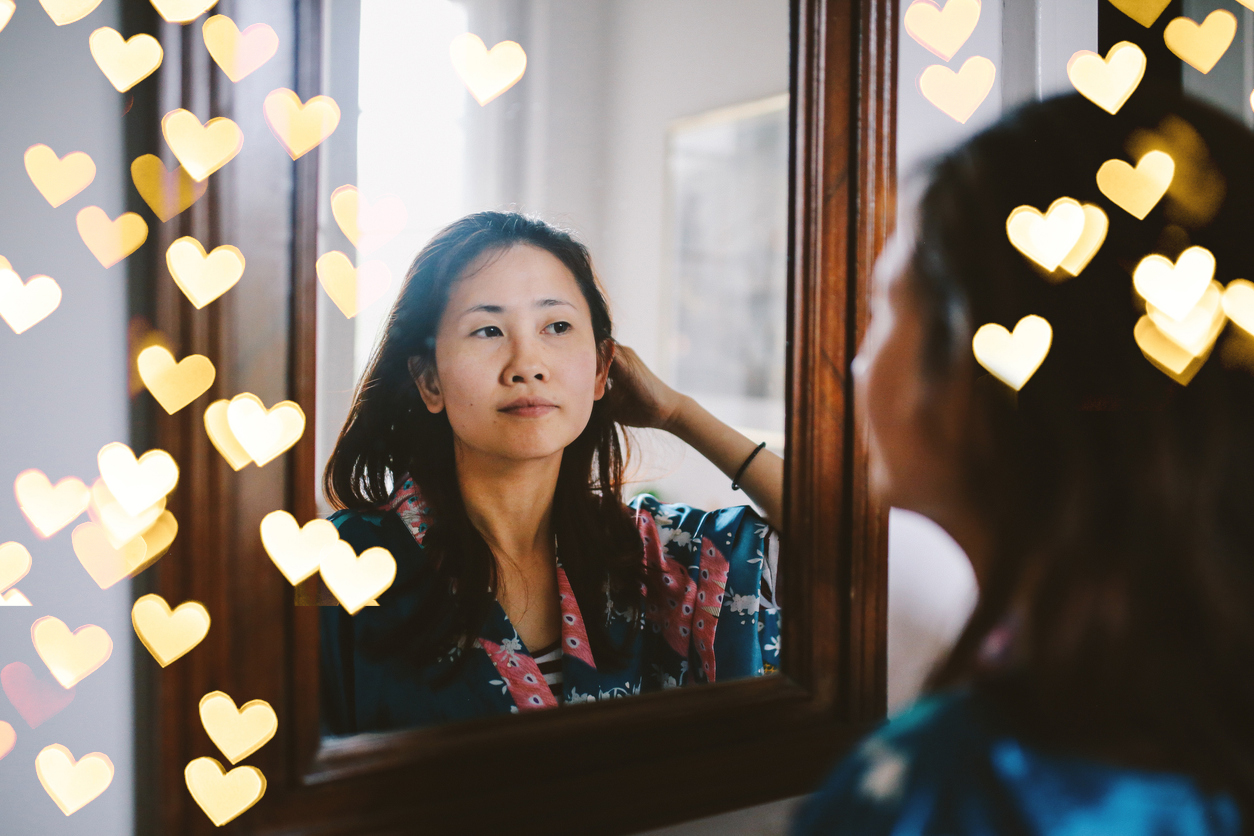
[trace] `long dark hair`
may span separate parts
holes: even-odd
[[[961,372],[975,379],[964,487],[993,533],[993,547],[975,611],[953,650],[929,681],[931,689],[971,682],[1001,705],[1026,737],[1133,766],[1181,771],[1234,794],[1248,813],[1254,813],[1254,379],[1250,369],[1250,337],[1229,323],[1195,377],[1182,384],[1152,366],[1133,339],[1134,326],[1145,309],[1130,280],[1139,259],[1156,252],[1175,260],[1188,245],[1203,245],[1216,256],[1218,282],[1254,275],[1254,133],[1210,107],[1145,84],[1114,116],[1075,94],[1027,105],[934,163],[913,220],[915,245],[907,276],[925,318],[925,370],[935,382]],[[1047,278],[1010,244],[1006,217],[1020,204],[1044,209],[1062,195],[1102,207],[1110,228],[1093,261],[1075,279]],[[1028,313],[1045,317],[1053,327],[1053,343],[1042,365],[1016,395],[976,367],[971,345],[974,328],[993,321],[1009,328]],[[1176,158],[1175,180],[1167,195],[1140,221],[1102,195],[1094,175],[1107,159],[1135,160],[1156,143]],[[991,664],[988,648],[1012,634],[1008,664]]]
[[[431,510],[433,522],[423,538],[424,563],[408,583],[397,582],[395,594],[419,587],[428,590],[406,621],[367,652],[404,655],[422,667],[454,645],[465,651],[480,634],[494,600],[498,577],[495,556],[466,513],[456,476],[453,432],[445,411],[433,415],[426,409],[409,369],[409,357],[417,357],[424,368],[435,366],[435,336],[453,285],[480,256],[527,244],[550,252],[571,271],[589,307],[597,350],[604,360],[613,337],[608,305],[595,276],[588,250],[567,233],[539,220],[515,213],[479,212],[453,222],[436,234],[415,258],[357,389],[348,415],[322,476],[326,499],[337,508],[374,509],[386,502],[404,474],[410,474]],[[639,624],[637,617],[624,643],[612,643],[601,615],[607,593],[629,603],[638,599],[642,574],[641,541],[631,513],[621,500],[626,451],[617,431],[613,398],[606,396],[595,402],[586,428],[563,452],[554,499],[553,520],[563,564],[575,595],[587,614],[585,624],[595,660],[609,667],[619,666]],[[448,675],[459,669],[468,655],[462,652]]]

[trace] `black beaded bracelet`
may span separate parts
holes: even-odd
[[[732,490],[740,490],[739,480],[754,457],[766,446],[766,442],[761,442],[748,456],[742,464],[732,482]]]

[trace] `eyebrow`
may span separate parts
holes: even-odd
[[[494,304],[482,303],[470,307],[463,312],[459,318],[463,317],[472,313],[479,312],[494,313],[499,314],[505,311],[504,306]],[[546,308],[564,305],[572,308],[576,308],[573,304],[563,299],[551,298],[544,298],[536,301],[533,307],[540,308]]]

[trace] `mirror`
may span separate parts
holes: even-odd
[[[376,602],[351,613],[320,583],[321,719],[325,736],[387,731],[609,699],[684,685],[771,674],[779,669],[778,575],[787,576],[787,555],[781,555],[789,173],[789,4],[783,0],[743,0],[731,8],[609,0],[538,3],[515,0],[330,0],[323,56],[323,86],[340,106],[341,124],[321,148],[317,226],[320,282],[328,292],[336,269],[356,274],[355,293],[318,292],[315,464],[319,510],[355,548],[382,544],[397,563],[397,580]],[[501,574],[482,626],[461,645],[416,653],[411,646],[423,612],[451,604],[435,595],[425,532],[438,529],[433,487],[390,482],[387,507],[339,512],[322,490],[322,474],[393,311],[411,264],[433,235],[460,218],[482,211],[521,212],[565,231],[586,246],[612,318],[621,368],[625,345],[669,388],[693,401],[692,425],[676,433],[629,425],[611,431],[629,451],[621,499],[647,592],[609,595],[590,576],[609,565],[561,506],[531,525],[556,532],[558,570],[507,558],[501,542],[490,548]],[[422,402],[433,416],[443,412],[461,451],[454,472],[466,517],[484,543],[510,528],[483,521],[510,518],[497,493],[472,487],[473,464],[523,473],[510,419],[491,454],[475,458],[476,442],[453,408]],[[441,341],[455,300],[493,304],[525,266],[513,246],[483,269],[457,275],[438,326]],[[469,31],[494,51],[462,59],[522,70],[521,78],[501,91],[511,73],[473,85],[460,76],[450,47]],[[536,326],[590,316],[572,272],[550,257],[556,289],[575,302]],[[486,338],[523,332],[507,303],[469,323]],[[440,386],[456,388],[460,342],[438,342]],[[744,490],[732,490],[732,478],[759,443],[766,446],[744,470]],[[518,385],[506,361],[478,373]],[[614,375],[606,403],[623,403],[625,382]],[[598,655],[631,635],[619,664]],[[561,550],[564,532],[584,550]],[[450,686],[431,684],[440,671],[449,671]]]

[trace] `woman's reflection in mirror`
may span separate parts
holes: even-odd
[[[561,229],[516,213],[482,212],[457,220],[435,235],[414,260],[359,386],[324,473],[323,486],[340,536],[358,552],[383,546],[397,559],[397,579],[376,601],[353,615],[339,607],[321,609],[323,730],[330,735],[377,731],[531,710],[762,673],[778,665],[779,627],[775,577],[784,462],[662,382],[629,347],[614,342],[609,311],[586,248]],[[641,494],[624,505],[624,427],[659,427],[686,441],[738,483],[764,514],[747,505],[707,511]]]

